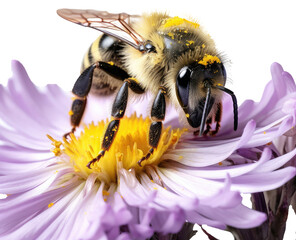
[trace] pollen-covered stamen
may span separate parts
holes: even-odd
[[[59,148],[61,152],[60,157],[71,164],[75,170],[75,172],[79,172],[80,175],[86,178],[93,172],[97,173],[98,179],[107,183],[117,181],[118,168],[133,169],[137,172],[145,171],[145,165],[158,165],[162,160],[162,155],[170,148],[174,148],[178,141],[181,135],[185,130],[176,129],[172,130],[170,127],[163,129],[158,146],[154,150],[149,158],[142,162],[141,167],[138,163],[139,159],[142,159],[149,150],[150,149],[148,135],[151,122],[150,118],[137,117],[135,114],[130,117],[121,118],[120,127],[110,149],[106,151],[99,161],[94,161],[91,165],[91,170],[86,165],[93,160],[102,151],[101,146],[103,136],[107,125],[109,121],[101,121],[96,125],[92,123],[84,128],[83,132],[77,138],[74,134],[70,134],[69,139],[65,139],[61,146]],[[53,142],[53,144],[59,142],[50,137],[49,137]]]
[[[53,138],[49,135],[47,133],[47,137],[52,141],[52,146],[53,144],[54,148],[50,150],[56,155],[54,156],[59,156],[61,154],[61,150],[60,148],[62,144],[62,142],[60,141],[58,141]]]

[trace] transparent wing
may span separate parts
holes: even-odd
[[[89,10],[67,9],[60,9],[56,11],[58,15],[67,20],[83,26],[93,28],[118,39],[128,44],[137,49],[139,49],[139,46],[144,42],[143,38],[131,27],[132,21],[136,18],[141,17],[137,15],[131,15],[124,13],[115,14],[104,11]]]

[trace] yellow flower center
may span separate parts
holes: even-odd
[[[54,147],[51,151],[62,158],[63,154],[67,155],[76,172],[78,172],[86,178],[93,172],[97,173],[99,179],[105,182],[117,182],[118,169],[123,168],[128,169],[133,169],[137,172],[143,171],[146,165],[158,165],[163,159],[160,157],[170,148],[174,148],[184,130],[177,129],[173,130],[169,127],[162,130],[162,134],[158,146],[154,151],[150,158],[142,162],[140,167],[138,161],[147,154],[150,148],[148,141],[149,129],[151,122],[149,118],[136,117],[136,113],[130,117],[124,117],[120,122],[120,126],[116,136],[110,148],[101,159],[93,164],[91,169],[87,168],[87,164],[98,155],[101,150],[101,145],[105,130],[109,121],[102,121],[97,124],[92,123],[85,127],[78,138],[74,134],[70,134],[70,139],[68,140],[64,139],[62,143],[53,139],[52,137],[48,136],[52,142]]]

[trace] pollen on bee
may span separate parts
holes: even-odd
[[[193,27],[196,28],[198,28],[200,25],[198,23],[194,22],[192,22],[183,18],[181,18],[177,16],[175,17],[174,17],[166,19],[165,23],[163,25],[164,28],[167,28],[177,26],[184,24],[188,24]]]
[[[114,62],[110,61],[106,63],[108,63],[108,64],[113,66],[114,64]]]
[[[174,34],[171,32],[170,32],[167,34],[170,38],[171,36],[171,39],[174,39]]]
[[[72,110],[71,110],[67,113],[71,116],[74,114]]]
[[[196,42],[192,40],[187,40],[186,46],[187,45],[188,46]]]
[[[190,116],[187,112],[185,115],[188,119]]]
[[[135,78],[131,77],[128,79],[135,81],[137,83],[139,83],[139,81]]]
[[[221,63],[220,59],[216,56],[210,55],[209,54],[205,54],[202,60],[201,59],[198,63],[202,65],[207,66],[209,64],[213,64],[214,62]]]

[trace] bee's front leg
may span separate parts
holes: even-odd
[[[217,105],[217,110],[215,114],[215,119],[216,125],[215,130],[211,131],[210,130],[210,135],[213,136],[217,134],[220,128],[220,124],[222,116],[222,105],[223,104],[219,103]]]
[[[165,100],[165,96],[167,92],[165,88],[161,87],[158,92],[155,99],[154,100],[151,110],[151,118],[153,122],[151,123],[149,131],[149,146],[151,147],[147,154],[138,161],[139,166],[141,166],[141,163],[145,160],[149,159],[157,147],[158,146],[162,131],[162,122],[165,118],[166,104]]]
[[[210,136],[214,136],[218,133],[221,126],[220,123],[221,123],[222,113],[222,104],[221,102],[217,104],[217,109],[214,115],[207,119],[206,125],[206,129],[204,131],[202,135],[205,136],[207,136],[209,134]],[[213,130],[211,130],[211,125],[214,121],[216,124],[215,129]],[[194,135],[199,135],[200,137],[200,130],[198,130],[194,132]]]
[[[144,89],[140,86],[136,80],[132,78],[128,78],[130,79],[126,79],[121,87],[118,92],[113,103],[112,108],[111,117],[112,115],[113,119],[109,124],[105,132],[101,148],[102,149],[98,156],[92,160],[87,164],[87,167],[91,169],[91,165],[100,160],[100,158],[104,156],[105,152],[109,150],[114,140],[119,129],[120,121],[123,117],[125,113],[126,108],[128,99],[128,88],[129,88],[136,93],[140,94],[144,93]]]

